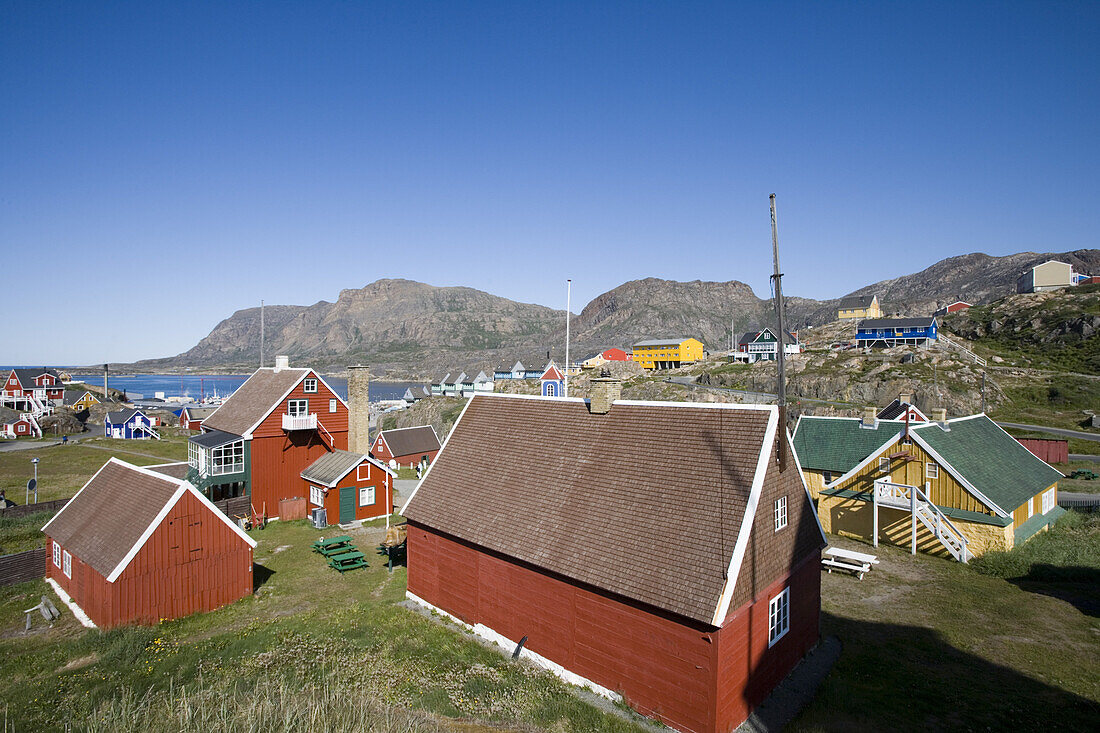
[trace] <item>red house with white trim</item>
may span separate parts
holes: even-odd
[[[434,461],[440,449],[440,443],[432,425],[424,425],[380,431],[369,452],[371,456],[392,468],[413,467],[421,463],[429,464]]]
[[[18,409],[33,410],[35,401],[41,406],[62,405],[64,394],[64,387],[57,372],[51,369],[20,369],[9,370],[0,393],[0,403]]]
[[[971,308],[973,304],[963,301],[955,301],[937,310],[932,314],[935,316],[941,316],[957,312]]]
[[[46,577],[66,602],[75,603],[91,623],[104,629],[132,623],[148,624],[215,609],[253,593],[252,553],[256,543],[188,482],[111,458],[44,527],[48,551]]]
[[[180,414],[180,427],[192,430],[200,430],[202,421],[213,413],[219,408],[207,406],[188,406],[183,409]]]
[[[766,405],[618,401],[618,380],[595,380],[592,400],[499,394],[474,396],[455,425],[442,452],[402,509],[408,521],[408,599],[441,613],[568,680],[628,705],[682,732],[728,733],[742,722],[818,641],[820,606],[820,551],[826,542],[786,431],[779,428],[778,407]]]
[[[357,520],[367,520],[388,515],[393,512],[393,480],[397,475],[379,461],[367,455],[341,450],[337,450],[320,457],[301,473],[309,500],[309,508],[325,507],[329,524],[342,524]]]

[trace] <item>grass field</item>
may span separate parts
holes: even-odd
[[[6,491],[10,499],[23,504],[27,480],[34,476],[31,458],[38,457],[39,502],[70,497],[112,456],[137,465],[144,465],[187,460],[187,438],[182,436],[167,436],[160,440],[125,440],[102,437],[87,438],[67,445],[44,445],[39,449],[0,452],[0,487]]]
[[[405,570],[398,566],[391,575],[374,553],[369,569],[339,576],[306,548],[319,534],[304,522],[275,523],[255,532],[258,593],[222,610],[149,627],[102,632],[83,630],[66,611],[56,627],[22,634],[23,613],[47,589],[41,581],[0,589],[0,670],[8,718],[20,730],[81,730],[259,730],[490,731],[645,731],[653,727],[610,715],[583,702],[555,678],[514,663],[458,633],[396,605],[404,595]],[[822,632],[840,637],[844,652],[813,703],[792,725],[792,730],[983,729],[991,728],[1089,730],[1100,710],[1100,609],[1080,580],[1046,579],[1033,573],[1035,566],[1086,563],[1078,578],[1100,572],[1100,518],[1074,516],[1022,548],[1028,556],[1012,570],[987,575],[957,563],[883,546],[877,550],[882,562],[862,581],[844,574],[823,575]],[[384,532],[378,525],[351,532],[360,549],[373,548]],[[1087,552],[1069,556],[1065,548],[1085,544]],[[868,549],[848,540],[829,538],[837,544]]]

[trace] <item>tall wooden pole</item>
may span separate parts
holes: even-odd
[[[261,330],[260,353],[260,360],[259,367],[262,368],[264,364],[264,342],[265,332],[264,309],[264,300],[261,300]]]
[[[777,338],[777,400],[779,416],[778,438],[778,459],[780,472],[785,471],[787,464],[787,446],[786,433],[787,425],[785,387],[785,338],[786,332],[781,281],[782,275],[780,267],[778,244],[778,232],[775,194],[770,194],[770,202],[774,271],[772,278],[774,285],[774,298],[778,329]]]
[[[565,354],[564,377],[564,388],[563,390],[565,398],[569,396],[569,378],[570,340],[570,329],[571,287],[571,279],[567,279],[567,313]]]

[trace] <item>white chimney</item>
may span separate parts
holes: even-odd
[[[277,355],[275,359],[275,364],[274,371],[278,372],[283,369],[289,369],[289,359],[287,355]]]
[[[859,427],[867,429],[878,429],[877,409],[873,406],[869,406],[864,409],[863,418],[862,416]]]

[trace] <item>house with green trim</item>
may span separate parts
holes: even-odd
[[[1057,482],[1063,475],[1029,451],[984,414],[946,420],[941,410],[932,421],[917,424],[877,418],[872,408],[863,418],[801,416],[793,436],[798,463],[816,504],[824,531],[874,542],[883,541],[936,554],[951,554],[964,561],[988,551],[1010,549],[1051,526],[1065,511],[1057,506]]]

